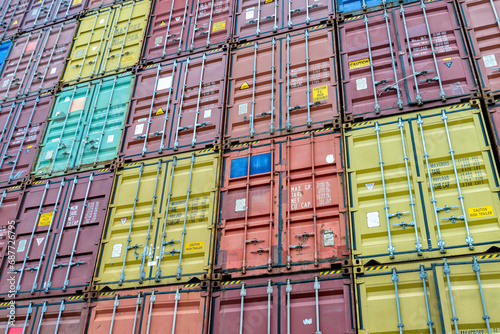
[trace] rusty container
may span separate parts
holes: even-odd
[[[8,259],[6,265],[10,264],[15,258],[16,243],[15,238],[15,222],[19,208],[20,207],[23,194],[23,190],[21,186],[16,186],[1,190],[0,205],[0,214],[2,218],[0,222],[0,266],[2,266],[4,258]]]
[[[286,34],[259,40],[255,42],[241,44],[231,51],[225,132],[225,146],[258,139],[288,135],[295,132],[334,126],[338,127],[340,123],[340,109],[336,67],[335,38],[334,29],[325,25],[320,25]]]
[[[22,23],[24,17],[26,13],[27,8],[31,0],[4,0],[0,6],[0,40],[12,39],[18,32]]]
[[[472,48],[472,54],[473,60],[476,65],[479,75],[479,81],[486,98],[492,99],[500,93],[500,80],[498,75],[499,69],[497,62],[500,62],[500,49],[498,32],[500,28],[500,23],[498,15],[500,11],[500,3],[494,1],[476,0],[459,0],[457,3],[463,19],[466,36],[470,43]]]
[[[295,30],[307,28],[320,24],[328,22],[335,18],[335,9],[333,0],[303,0],[299,1],[249,0],[237,0],[235,6],[235,19],[233,40],[240,43],[247,42],[254,40]]]
[[[5,62],[4,69],[0,78],[0,99],[3,103],[8,100],[19,99],[30,96],[38,95],[53,90],[59,82],[73,38],[77,24],[76,20],[72,20],[35,31],[29,31],[13,41],[13,45],[12,50]]]
[[[11,334],[34,333],[71,333],[76,334],[83,333],[86,320],[88,316],[88,304],[82,295],[77,295],[60,298],[44,298],[28,300],[15,300],[15,304],[11,306],[9,301],[0,302],[0,332]],[[12,308],[16,311],[11,312]]]
[[[428,109],[466,101],[481,94],[473,74],[473,69],[461,29],[457,12],[453,1],[427,1],[397,6],[386,10],[349,18],[339,25],[342,81],[344,90],[344,116],[346,121],[360,121],[381,116]]]
[[[22,23],[19,28],[20,32],[30,31],[34,30],[57,23],[70,20],[74,18],[83,12],[84,7],[86,0],[57,0],[53,1],[47,0],[30,0],[23,19]]]
[[[221,48],[209,52],[158,64],[145,66],[136,76],[130,111],[125,128],[120,153],[121,159],[125,161],[133,161],[170,154],[213,147],[221,142],[221,126],[223,110],[226,66],[227,62],[227,52]]]
[[[88,288],[92,279],[113,181],[114,172],[107,170],[89,172],[35,182],[26,188],[16,223],[16,254],[15,265],[2,267],[2,277],[14,276],[16,281],[16,298],[29,298],[56,295],[66,295],[85,292]],[[9,284],[5,279],[0,284],[0,297],[6,297],[9,293]]]
[[[0,187],[9,187],[27,181],[36,155],[45,126],[47,117],[53,102],[53,95],[48,93],[44,96],[39,96],[11,102],[7,102],[0,106],[0,128],[3,128],[4,133],[0,141],[0,153],[2,157],[0,161]]]
[[[234,146],[224,154],[221,188],[220,215],[216,248],[216,257],[215,272],[232,277],[239,277],[268,274],[279,274],[340,267],[342,261],[348,259],[346,205],[343,187],[343,174],[342,149],[340,133],[330,130],[317,130],[275,139],[258,141]]]
[[[205,52],[212,49],[223,47],[224,43],[230,41],[230,37],[232,25],[232,17],[234,1],[228,0],[159,0],[153,5],[151,18],[146,36],[143,57],[146,63],[159,61],[199,52]]]
[[[343,275],[337,270],[332,270],[307,274],[278,276],[265,278],[255,278],[217,282],[212,294],[212,308],[210,333],[216,334],[231,333],[268,333],[272,334],[289,333],[333,333],[340,333],[355,334],[354,296],[351,275]]]
[[[188,334],[201,334],[206,333],[206,327],[208,318],[209,300],[207,289],[202,289],[199,283],[192,284],[165,286],[152,289],[134,290],[125,290],[117,292],[104,292],[99,294],[97,299],[89,304],[89,316],[85,333],[91,334],[110,333],[124,333],[132,331],[139,334],[158,333],[164,333],[168,332]]]

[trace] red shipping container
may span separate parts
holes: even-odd
[[[479,95],[479,89],[473,74],[473,69],[459,24],[459,20],[453,1],[428,1],[424,3],[415,3],[397,7],[388,10],[350,18],[339,26],[342,77],[344,90],[344,116],[347,121],[357,121],[381,116],[426,109],[431,107],[442,106],[469,100]]]
[[[4,0],[0,6],[0,39],[2,40],[9,39],[15,36],[18,32],[29,4],[29,0]]]
[[[340,111],[337,79],[335,45],[335,34],[333,28],[322,25],[284,35],[264,39],[251,43],[240,44],[231,53],[229,72],[229,83],[225,129],[225,137],[226,145],[258,139],[287,135],[296,132],[340,125]]]
[[[203,149],[220,143],[220,136],[224,95],[227,54],[226,50],[218,49],[210,52],[153,65],[147,66],[137,74],[131,101],[131,108],[124,131],[120,155],[125,161],[133,161],[186,151]]]
[[[0,161],[0,187],[12,186],[27,181],[44,131],[47,117],[52,105],[53,99],[53,95],[48,93],[44,96],[39,96],[0,105],[0,128],[3,128],[4,134],[0,141],[0,153],[2,158]]]
[[[220,289],[214,289],[212,296],[212,316],[210,333],[215,334],[238,333],[268,333],[272,334],[289,333],[312,334],[316,333],[355,334],[354,297],[351,276],[343,276],[337,270],[307,274],[248,279],[241,281],[227,281],[221,283]]]
[[[480,0],[459,0],[458,5],[463,19],[465,31],[472,48],[473,58],[479,73],[479,82],[487,98],[493,98],[499,94],[500,90],[500,84],[499,67],[497,62],[500,62],[500,40],[498,33],[500,26],[500,21],[498,15],[500,12],[500,3],[492,1]],[[489,103],[493,103],[492,99]]]
[[[220,218],[218,229],[215,272],[223,273],[235,277],[269,274],[279,274],[336,267],[344,260],[348,260],[349,250],[347,243],[347,220],[343,181],[342,147],[340,133],[329,130],[319,130],[273,140],[258,141],[242,145],[237,145],[224,154],[220,206]]]
[[[126,333],[130,332],[139,334],[162,333],[202,334],[206,332],[209,304],[208,291],[200,288],[199,284],[188,284],[186,285],[176,285],[143,290],[127,290],[116,292],[101,293],[97,299],[90,304],[90,314],[85,333],[92,334],[103,333]]]
[[[144,59],[148,62],[156,62],[189,54],[221,47],[229,41],[232,25],[233,1],[229,0],[158,0],[153,6],[151,18],[144,49]]]
[[[19,29],[21,32],[33,30],[38,28],[73,19],[83,11],[85,2],[87,0],[56,0],[52,1],[48,0],[31,0],[28,7],[26,9],[26,14],[23,19],[22,24]]]
[[[22,98],[33,95],[38,95],[51,90],[58,84],[72,43],[77,23],[76,19],[61,24],[26,33],[15,40],[9,56],[5,61],[5,66],[0,79],[0,99],[3,101]]]
[[[87,289],[91,283],[113,182],[114,173],[107,170],[72,175],[64,178],[54,178],[37,182],[26,188],[16,224],[16,260],[13,268],[3,266],[1,277],[15,276],[17,287],[17,298],[29,298],[35,296],[57,295],[81,293]],[[9,286],[4,279],[0,284],[0,297],[8,294]]]
[[[15,300],[14,313],[11,317],[11,307],[8,301],[0,303],[0,331],[3,333],[13,334],[32,333],[71,333],[76,334],[83,333],[84,327],[88,314],[88,304],[81,295],[62,298],[38,299],[23,301]]]
[[[335,18],[335,8],[333,0],[306,0],[298,1],[250,0],[238,0],[235,10],[235,19],[234,40],[239,42],[250,41],[276,34],[284,33],[293,30],[302,29],[326,22]]]
[[[15,255],[16,245],[14,229],[15,227],[15,222],[19,208],[20,207],[23,193],[23,189],[19,186],[1,190],[0,205],[0,216],[2,219],[0,222],[0,267],[3,266],[3,261],[4,257],[8,258],[9,254],[12,260]]]

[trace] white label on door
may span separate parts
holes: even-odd
[[[121,243],[117,244],[114,244],[113,247],[111,257],[112,258],[120,257],[121,255],[122,248],[123,244]]]
[[[6,81],[5,79],[2,85],[2,89],[3,88],[7,87],[10,79],[6,79]]]
[[[65,98],[64,101],[65,102],[69,102],[70,101],[70,97],[69,96]]]
[[[76,54],[77,59],[78,58],[83,56],[84,50],[82,49],[83,50],[78,50]]]
[[[361,90],[367,89],[367,79],[365,78],[359,78],[361,79],[356,79],[356,87],[358,91]]]
[[[102,18],[103,19],[99,20],[99,24],[102,24],[106,21]]]
[[[57,67],[55,67],[51,69],[50,74],[52,74],[56,73],[57,69]]]
[[[372,191],[374,187],[375,183],[369,183],[365,184],[365,185],[369,191]]]
[[[97,48],[97,46],[93,46],[92,48],[92,52],[93,50],[95,52]]]
[[[53,155],[54,150],[53,152],[53,150],[49,150],[47,152],[46,151],[45,160],[49,160],[52,159]]]
[[[155,266],[157,263],[157,261],[148,261],[147,264],[148,267]]]
[[[455,83],[451,84],[450,85],[450,86],[452,90],[452,94],[455,95],[460,95],[464,94],[464,91],[460,82]]]
[[[26,247],[27,240],[26,239],[19,241],[19,242],[17,250],[18,254],[20,252],[24,252]]]
[[[163,37],[164,36],[160,36],[156,37],[154,42],[155,46],[156,46],[162,43]]]
[[[248,109],[247,103],[243,103],[245,104],[240,104],[238,107],[238,113],[239,115],[244,114],[248,113],[247,112],[247,108]]]
[[[335,159],[334,160],[334,156],[333,154],[329,154],[328,156],[327,154],[326,161],[328,163],[333,163]]]
[[[143,122],[142,124],[137,124],[135,128],[134,135],[138,135],[143,133],[144,126]]]
[[[107,143],[112,143],[114,139],[114,135],[108,135],[107,139]]]
[[[175,20],[178,21],[180,20],[180,17],[176,17]]]
[[[38,12],[38,9],[34,9],[33,11],[32,9],[31,16],[35,16]]]
[[[333,230],[326,230],[325,232],[324,230],[323,237],[324,245],[325,247],[330,246],[334,246],[334,234]]]
[[[380,225],[379,212],[377,211],[375,212],[369,212],[366,214],[367,218],[367,225],[369,228],[374,227],[380,227]]]
[[[168,89],[171,88],[172,80],[172,76],[167,77],[161,78],[158,80],[157,89],[158,90]]]
[[[245,19],[248,20],[253,19],[254,15],[254,7],[253,7],[246,9]]]
[[[237,199],[235,205],[235,212],[239,212],[247,210],[246,209],[246,199],[244,198],[240,199]]]
[[[312,323],[312,318],[307,318],[309,319],[304,319],[303,322],[304,325],[311,325]]]
[[[36,241],[38,246],[40,246],[44,239],[44,237],[40,237],[42,238],[37,238]]]
[[[483,61],[485,65],[486,68],[490,67],[497,66],[497,62],[495,56],[496,55],[486,55],[488,56],[483,56]]]
[[[204,118],[210,118],[211,116],[211,109],[207,109],[209,110],[205,110],[204,113]]]

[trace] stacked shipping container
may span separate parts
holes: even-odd
[[[8,333],[42,332],[107,333],[129,331],[136,333],[331,333],[424,331],[450,333],[499,331],[497,293],[500,244],[499,126],[495,42],[498,36],[500,3],[481,0],[379,1],[172,0],[86,1],[5,0],[0,7],[0,126],[0,211],[5,219],[0,224],[0,329]]]

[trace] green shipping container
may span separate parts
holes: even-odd
[[[79,25],[66,66],[63,78],[63,83],[75,83],[98,78],[102,76],[120,73],[136,65],[140,59],[144,34],[150,10],[150,1],[129,1],[97,11],[92,12],[82,18]]]
[[[498,175],[478,100],[467,103],[397,116],[393,116],[347,126],[344,129],[353,261],[364,264],[387,263],[460,255],[474,254],[484,252],[498,244],[500,237],[500,208]]]
[[[111,164],[117,156],[125,119],[129,106],[133,77],[129,75],[115,76],[69,87],[58,94],[49,118],[43,141],[38,153],[38,159],[33,172],[35,177],[49,177],[99,168]]]

